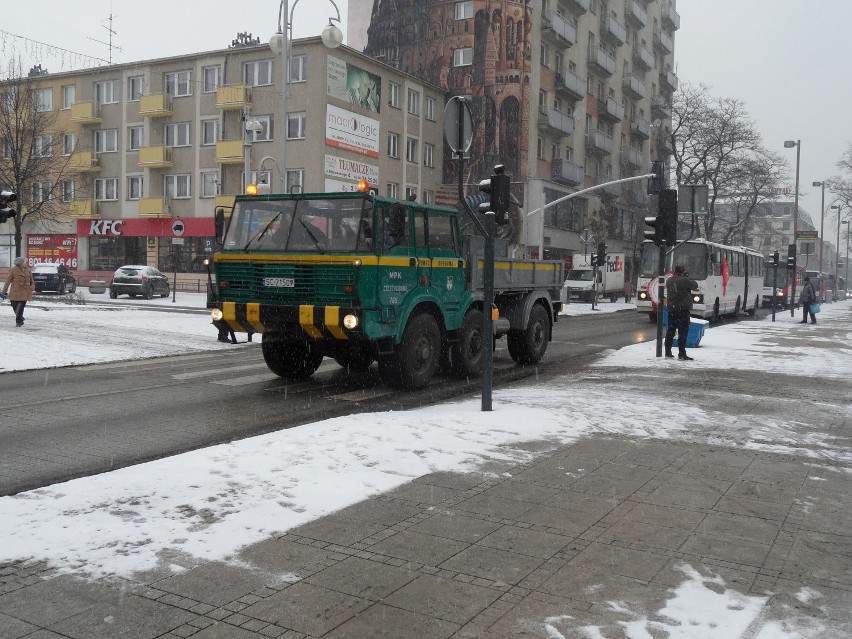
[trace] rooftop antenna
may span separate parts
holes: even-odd
[[[110,65],[112,64],[113,50],[119,51],[123,48],[113,45],[113,36],[118,33],[113,28],[113,20],[114,16],[111,12],[108,19],[109,25],[101,24],[102,28],[106,29],[108,33],[108,42],[104,42],[90,37],[86,38],[95,42],[108,46],[108,61]]]

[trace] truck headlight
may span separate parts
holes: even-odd
[[[218,321],[222,320],[223,316],[222,310],[217,308],[216,309],[212,309],[211,314],[213,321]]]
[[[352,314],[346,314],[343,319],[343,326],[347,329],[352,330],[358,327],[359,321],[357,316]]]

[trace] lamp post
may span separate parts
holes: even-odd
[[[796,245],[796,256],[798,253],[797,239],[798,207],[799,181],[800,157],[800,140],[793,141],[788,140],[784,142],[784,148],[796,148],[796,170],[795,185],[794,206],[793,229],[793,244]],[[794,312],[796,289],[796,258],[794,255],[792,279],[792,298],[793,302],[790,305],[790,311],[791,317],[794,316]]]
[[[840,215],[842,204],[836,204],[829,208],[837,210],[837,235],[835,248],[836,252],[836,257],[834,261],[834,296],[836,299],[839,255],[839,243],[841,222]]]
[[[847,225],[846,230],[846,245],[844,265],[844,269],[845,290],[848,291],[849,271],[849,242],[850,220],[845,220],[841,223]]]
[[[824,204],[825,186],[825,181],[814,181],[813,186],[821,186],[821,214],[820,221],[821,221],[819,238],[820,237],[819,267],[819,271],[823,272],[823,257],[824,243],[823,239],[824,227],[824,212],[825,208]]]
[[[244,139],[243,145],[244,147],[244,176],[243,193],[245,193],[250,182],[251,162],[251,148],[254,137],[256,133],[262,130],[262,124],[256,120],[246,120],[245,124]],[[248,116],[247,112],[243,112],[246,119]]]
[[[288,0],[281,0],[279,10],[278,31],[270,38],[269,45],[273,52],[281,56],[281,106],[284,119],[279,127],[280,133],[280,155],[281,193],[287,193],[286,175],[287,169],[286,144],[289,126],[287,105],[289,74],[290,47],[292,40],[293,12],[300,0],[294,0],[288,14]],[[329,17],[329,23],[323,30],[321,36],[323,44],[327,47],[333,49],[339,47],[343,40],[343,34],[339,27],[332,23],[341,21],[339,9],[333,0],[328,0],[333,6],[337,13],[337,18]]]

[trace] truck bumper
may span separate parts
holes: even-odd
[[[214,312],[214,323],[218,328],[223,324],[235,332],[260,333],[272,331],[290,333],[295,337],[302,338],[345,340],[366,338],[363,328],[363,309],[351,307],[302,305],[294,306],[279,306],[254,303],[220,302]],[[216,320],[216,310],[221,310],[221,318]]]

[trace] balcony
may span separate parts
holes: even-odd
[[[663,52],[667,54],[673,53],[673,40],[671,36],[662,29],[657,29],[654,33],[654,45]]]
[[[244,163],[243,144],[242,140],[227,140],[216,143],[216,162],[220,164],[240,164]]]
[[[93,199],[74,199],[69,203],[68,212],[69,216],[76,219],[96,219],[100,217],[97,211],[97,202]]]
[[[611,196],[618,197],[621,193],[621,184],[608,184],[598,191],[600,193],[601,191]],[[599,175],[595,177],[595,185],[602,185],[617,179],[615,176],[609,175]]]
[[[633,59],[634,65],[647,71],[653,68],[655,63],[654,55],[646,46],[639,44],[633,48]]]
[[[86,101],[84,102],[76,102],[71,105],[71,113],[70,122],[85,125],[101,124],[102,120],[98,105],[93,101]]]
[[[217,88],[216,105],[218,109],[228,110],[235,109],[240,109],[252,105],[252,91],[250,86],[239,84],[227,85]]]
[[[651,97],[651,110],[652,116],[667,119],[671,119],[672,115],[671,101],[658,94]]]
[[[173,113],[170,95],[163,93],[144,95],[140,97],[139,111],[139,115],[143,117],[158,118],[171,116]]]
[[[663,24],[672,30],[678,30],[680,27],[680,16],[670,1],[663,1],[661,16]]]
[[[671,91],[676,91],[678,87],[678,78],[674,72],[670,71],[662,72],[661,70],[660,77],[661,85],[668,87]]]
[[[611,76],[615,70],[615,59],[607,51],[600,47],[590,46],[588,58],[589,69],[607,77]]]
[[[143,168],[157,169],[160,168],[172,168],[173,166],[171,147],[159,146],[150,146],[140,148],[139,152],[138,167]]]
[[[631,97],[635,99],[640,99],[645,97],[647,93],[645,82],[640,78],[632,74],[624,76],[623,84],[625,93],[626,93]]]
[[[582,15],[586,13],[590,10],[591,0],[564,0],[564,2],[573,13],[577,15]]]
[[[576,43],[577,39],[577,34],[576,25],[552,9],[545,13],[544,18],[545,18],[542,32],[545,37],[549,36],[556,44],[564,46],[570,46]]]
[[[538,123],[539,128],[549,128],[562,135],[571,135],[574,130],[574,117],[565,114],[554,108],[546,108],[539,112]]]
[[[618,102],[615,98],[609,97],[604,101],[600,101],[598,105],[598,117],[612,122],[619,122],[624,118],[625,110],[624,106]]]
[[[657,139],[657,146],[658,154],[671,155],[675,152],[670,137],[667,135],[660,135]]]
[[[584,171],[583,167],[564,160],[553,160],[551,164],[551,178],[555,181],[562,183],[573,185],[577,185],[582,184],[584,177]]]
[[[648,25],[648,13],[642,4],[636,0],[628,0],[628,5],[626,9],[626,15],[627,19],[633,21],[638,28],[642,28]]]
[[[643,153],[629,146],[628,148],[622,149],[621,160],[624,164],[634,167],[639,167],[644,166],[645,162]]]
[[[571,71],[565,71],[556,75],[555,86],[556,90],[564,93],[577,100],[583,99],[586,95],[587,88],[586,85],[586,79],[582,78]]]
[[[96,153],[92,151],[79,151],[71,154],[67,167],[69,171],[82,173],[89,172],[97,172],[101,170],[99,163],[99,159]]]
[[[588,152],[600,154],[610,154],[613,149],[613,138],[602,131],[594,130],[587,130],[585,136],[585,147]]]
[[[233,209],[235,201],[235,195],[217,195],[215,198],[215,208]]]
[[[171,217],[166,198],[162,197],[150,197],[140,199],[138,203],[138,213],[139,217]]]
[[[618,20],[611,15],[608,15],[605,20],[601,34],[601,38],[617,46],[620,46],[625,44],[627,40],[627,32],[625,26],[621,24]]]
[[[637,137],[646,140],[650,139],[650,122],[644,118],[638,117],[631,122],[631,133]]]

